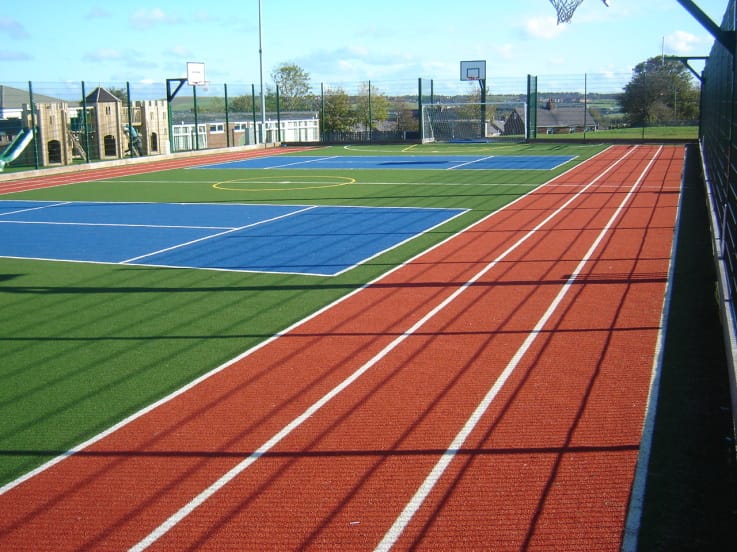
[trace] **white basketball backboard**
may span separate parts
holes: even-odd
[[[187,85],[202,85],[206,83],[205,74],[205,63],[201,62],[187,62]]]
[[[474,60],[472,61],[460,61],[460,81],[486,80],[486,60]]]

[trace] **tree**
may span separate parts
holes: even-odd
[[[340,88],[324,95],[324,109],[323,130],[326,132],[348,132],[353,130],[358,121],[356,114],[351,104],[350,98],[343,89]]]
[[[397,129],[403,131],[415,131],[419,130],[419,119],[416,109],[403,108],[398,111],[397,118]]]
[[[376,122],[384,121],[388,118],[389,104],[388,98],[377,90],[374,86],[368,82],[363,84],[356,104],[356,114],[359,121],[365,129],[376,129]]]
[[[253,99],[252,95],[244,95],[246,94],[230,98],[229,97],[228,103],[228,107],[229,111],[234,112],[250,113],[253,109]]]
[[[271,75],[273,80],[279,91],[280,109],[284,111],[295,111],[311,109],[313,103],[313,99],[310,93],[310,75],[306,71],[296,64],[283,63],[273,70]]]
[[[117,98],[121,101],[123,105],[127,105],[128,97],[127,88],[110,87],[112,88],[107,89],[108,92]]]
[[[657,56],[639,64],[635,67],[632,80],[627,84],[619,100],[623,110],[628,115],[631,125],[655,124],[667,121],[698,118],[699,91],[692,79],[688,68],[678,60],[661,56]]]

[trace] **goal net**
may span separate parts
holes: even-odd
[[[524,142],[527,138],[526,107],[524,102],[488,102],[484,103],[435,103],[422,105],[422,143],[433,142]]]

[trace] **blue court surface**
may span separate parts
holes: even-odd
[[[113,203],[22,201],[0,201],[0,257],[239,271],[335,276],[465,212],[461,209],[398,208],[292,205]]]
[[[553,155],[531,156],[465,156],[402,155],[393,156],[273,156],[240,160],[197,167],[207,169],[340,169],[344,170],[355,169],[422,169],[445,170],[552,170],[572,160],[575,156]]]

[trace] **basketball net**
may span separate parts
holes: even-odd
[[[557,23],[559,24],[563,22],[570,22],[573,15],[578,6],[584,1],[582,0],[549,0],[556,10],[557,14]],[[603,3],[608,6],[608,0],[602,0]]]

